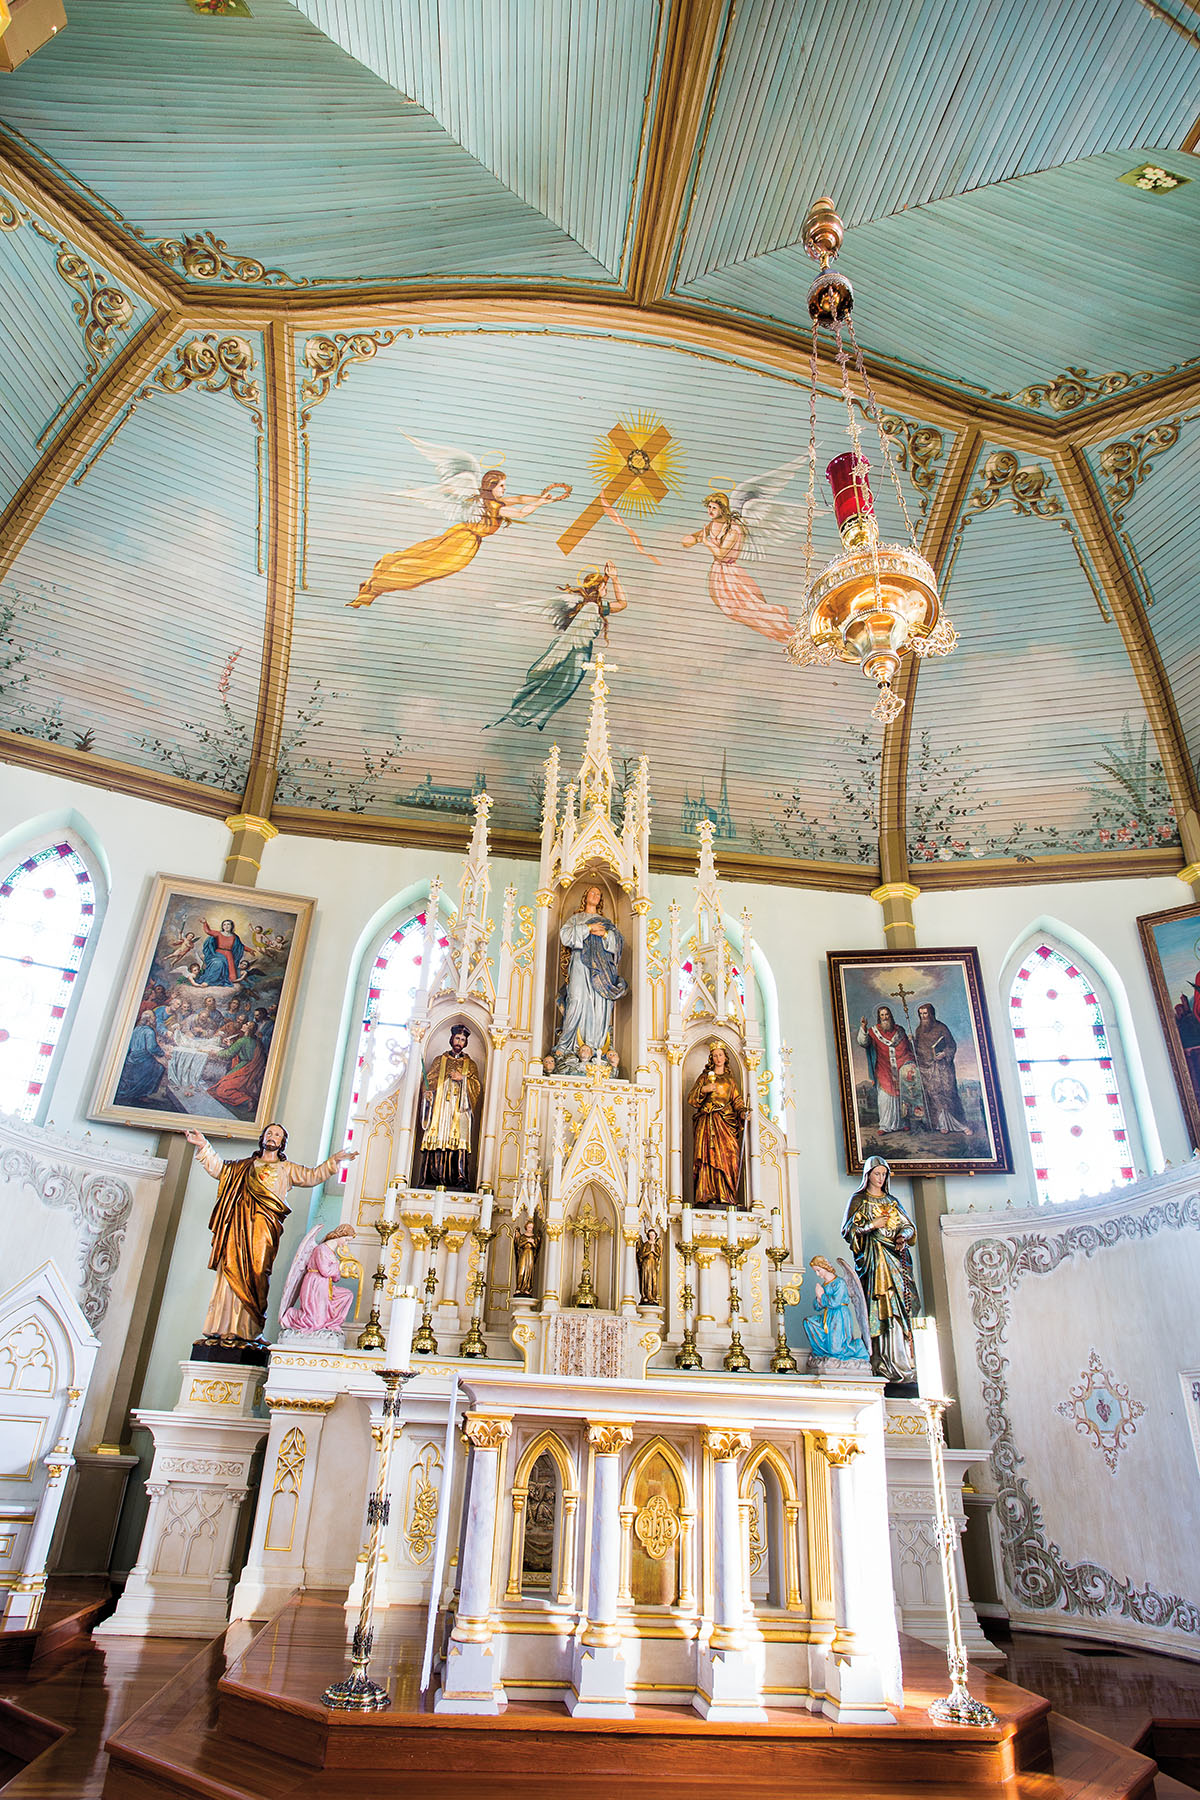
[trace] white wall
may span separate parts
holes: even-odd
[[[1026,1205],[1032,1198],[1031,1167],[1021,1134],[1019,1092],[1008,1046],[1000,974],[1013,948],[1040,922],[1047,922],[1085,955],[1094,946],[1123,986],[1165,1156],[1178,1163],[1190,1153],[1136,931],[1136,915],[1187,902],[1189,893],[1173,877],[926,894],[915,903],[918,939],[927,946],[975,944],[979,949],[1017,1167],[1014,1174],[947,1181],[950,1210]],[[112,876],[109,904],[48,1112],[58,1128],[153,1152],[158,1134],[89,1125],[86,1114],[115,999],[152,879],[158,871],[219,879],[230,837],[221,822],[32,772],[6,767],[0,801],[0,842],[25,825],[70,822],[97,847]],[[339,1126],[329,1103],[342,1061],[356,1042],[352,1031],[344,1044],[347,987],[361,948],[394,897],[440,873],[450,898],[456,894],[461,860],[454,854],[281,836],[264,847],[260,886],[319,902],[277,1106],[299,1159],[317,1161],[333,1147]],[[755,938],[775,975],[783,1036],[791,1044],[799,1115],[806,1254],[837,1249],[845,1201],[856,1181],[846,1175],[825,961],[826,950],[883,948],[882,914],[869,897],[730,882],[725,907],[732,918],[746,905],[753,914]],[[198,1167],[191,1174],[159,1328],[140,1403],[169,1407],[175,1400],[178,1363],[201,1326],[211,1280],[207,1265],[213,1183]],[[536,864],[498,861],[493,866],[493,917],[507,881],[516,883],[520,905],[532,903]],[[670,898],[678,897],[687,926],[695,891],[683,877],[652,878],[653,915],[665,919]],[[307,1209],[300,1198],[281,1247],[282,1266],[307,1225]],[[226,1154],[244,1154],[244,1145],[218,1145]]]

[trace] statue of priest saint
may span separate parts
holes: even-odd
[[[197,1161],[218,1183],[216,1203],[210,1219],[212,1246],[209,1267],[217,1273],[202,1333],[204,1341],[234,1346],[257,1342],[265,1324],[270,1273],[289,1210],[286,1200],[291,1187],[315,1187],[331,1176],[341,1163],[355,1158],[357,1151],[340,1151],[315,1168],[293,1163],[286,1157],[287,1133],[282,1124],[270,1123],[260,1137],[257,1153],[245,1159],[223,1162],[200,1131],[190,1130],[183,1135],[198,1150]]]
[[[422,1088],[422,1133],[418,1185],[424,1187],[442,1186],[453,1191],[467,1191],[470,1186],[470,1165],[472,1127],[483,1088],[478,1066],[466,1050],[470,1029],[460,1022],[451,1029],[449,1051],[443,1053],[424,1069]]]

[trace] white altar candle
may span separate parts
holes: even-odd
[[[435,1192],[433,1204],[432,1221],[434,1229],[440,1229],[443,1223],[446,1201],[446,1193],[444,1188],[438,1188]]]
[[[737,1238],[736,1234],[735,1211],[734,1206],[728,1206],[727,1211],[726,1237],[729,1247],[736,1247]]]
[[[415,1292],[405,1288],[397,1293],[392,1303],[386,1336],[384,1365],[388,1370],[408,1371],[412,1365],[412,1341],[417,1309],[417,1298]]]
[[[397,1215],[398,1199],[398,1189],[396,1183],[391,1183],[388,1187],[385,1196],[383,1212],[383,1222],[388,1224],[395,1223]]]
[[[770,1222],[772,1247],[777,1250],[783,1248],[783,1231],[782,1212],[778,1206],[771,1209]]]
[[[681,1228],[682,1242],[690,1244],[693,1240],[693,1210],[691,1204],[685,1204],[681,1210]]]
[[[479,1230],[483,1232],[488,1230],[493,1212],[494,1198],[493,1193],[489,1190],[485,1190],[480,1197]]]
[[[932,1316],[914,1319],[913,1339],[915,1355],[918,1392],[922,1399],[945,1399],[945,1390],[941,1367],[936,1323]]]

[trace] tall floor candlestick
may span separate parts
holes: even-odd
[[[789,1254],[787,1247],[781,1243],[766,1249],[765,1253],[772,1265],[773,1295],[773,1306],[777,1316],[777,1331],[776,1348],[769,1365],[773,1373],[797,1373],[798,1365],[787,1341],[785,1319],[786,1302],[782,1292],[780,1280],[781,1269]]]
[[[941,1559],[947,1629],[947,1660],[951,1686],[950,1694],[933,1702],[928,1709],[929,1716],[937,1722],[987,1727],[997,1724],[997,1716],[991,1708],[971,1695],[967,1687],[967,1658],[961,1630],[955,1552],[957,1533],[950,1514],[944,1467],[942,1419],[948,1403],[944,1398],[923,1398],[918,1403],[924,1416],[929,1444],[935,1497],[936,1529]]]
[[[439,1222],[432,1222],[426,1229],[430,1247],[430,1256],[424,1283],[424,1303],[421,1323],[413,1339],[412,1349],[419,1355],[437,1354],[438,1342],[432,1328],[433,1308],[437,1290],[437,1257],[440,1244],[447,1233],[448,1228]]]
[[[380,1238],[380,1256],[372,1277],[373,1289],[372,1305],[367,1324],[360,1335],[357,1348],[362,1352],[384,1349],[385,1340],[381,1322],[381,1307],[382,1291],[387,1278],[388,1251],[391,1238],[398,1228],[397,1221],[382,1217],[375,1221],[374,1227]]]
[[[727,1214],[727,1241],[719,1247],[729,1266],[730,1292],[730,1346],[723,1359],[723,1367],[729,1372],[746,1372],[752,1365],[743,1345],[739,1327],[741,1312],[741,1296],[737,1284],[740,1270],[757,1240],[757,1234],[751,1239],[741,1239],[736,1234],[732,1207]]]
[[[352,1641],[350,1675],[326,1688],[322,1698],[327,1707],[339,1710],[374,1711],[386,1709],[391,1704],[388,1689],[372,1680],[368,1673],[374,1637],[375,1592],[384,1535],[390,1511],[390,1475],[393,1441],[398,1432],[402,1385],[412,1378],[412,1370],[386,1369],[379,1371],[385,1387],[382,1430],[375,1490],[368,1503],[369,1535],[360,1610]]]
[[[487,1267],[490,1245],[497,1233],[495,1229],[481,1229],[477,1227],[470,1232],[478,1248],[476,1269],[471,1281],[470,1298],[472,1305],[472,1315],[469,1329],[460,1346],[460,1356],[467,1358],[487,1358],[488,1352],[482,1330],[483,1307],[487,1284]]]
[[[679,1246],[679,1253],[684,1265],[684,1282],[681,1298],[684,1320],[684,1330],[682,1346],[675,1356],[675,1367],[688,1371],[704,1368],[703,1359],[697,1348],[695,1322],[695,1293],[691,1284],[691,1266],[695,1256],[695,1249],[690,1236],[683,1236]]]

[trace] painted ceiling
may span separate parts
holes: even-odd
[[[577,757],[586,723],[585,658],[598,646],[616,667],[610,713],[617,759],[650,755],[656,842],[668,853],[711,816],[725,860],[776,871],[875,867],[880,828],[901,826],[913,864],[1008,866],[1178,850],[1174,814],[1195,788],[1200,726],[1195,494],[1200,456],[1200,160],[1195,155],[1200,34],[1135,0],[1101,0],[1063,13],[1023,0],[977,8],[868,0],[853,13],[795,0],[250,0],[249,17],[201,14],[184,0],[129,0],[116,34],[107,0],[68,0],[69,27],[0,86],[0,749],[97,778],[223,807],[267,755],[282,817],[323,830],[404,832],[461,819],[485,782],[498,828],[536,828],[540,766],[552,740]],[[782,506],[803,508],[808,430],[805,210],[831,192],[849,228],[839,266],[856,282],[856,329],[879,391],[904,502],[938,567],[959,650],[919,669],[903,722],[882,734],[861,676],[788,665],[779,639],[804,590],[803,520],[789,512],[763,555],[722,583],[698,532],[708,495],[780,469]],[[571,490],[458,554],[438,477],[500,468],[510,497]],[[658,433],[660,481],[608,514],[596,502],[617,443]],[[584,570],[612,561],[622,586],[602,644],[594,607],[563,624]],[[817,430],[822,463],[849,444],[832,360],[823,356]],[[885,533],[903,536],[900,505],[868,437]],[[396,555],[423,543],[423,583],[388,587]],[[1126,178],[1147,164],[1177,181],[1154,189]],[[821,514],[815,556],[832,555],[837,534]]]

